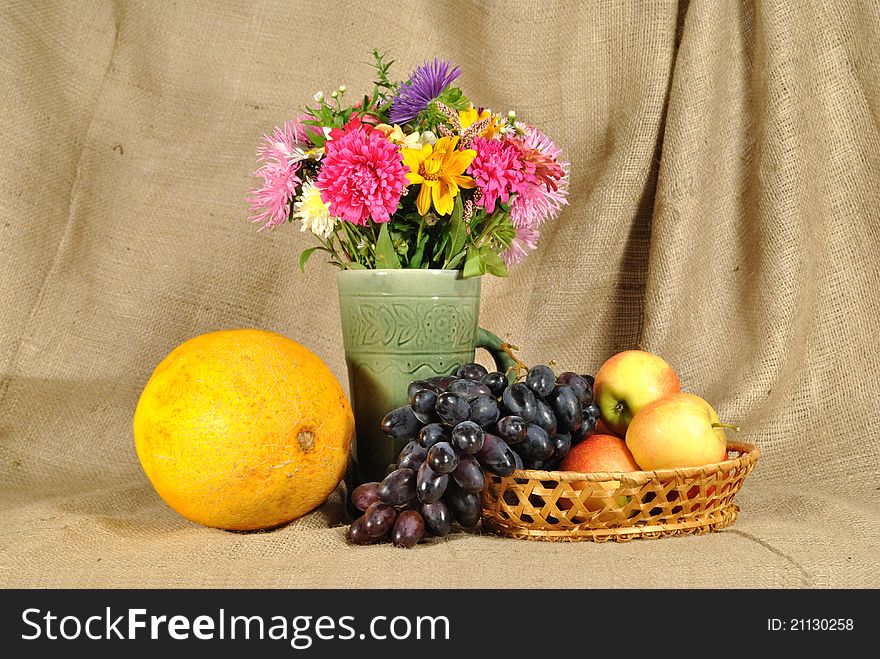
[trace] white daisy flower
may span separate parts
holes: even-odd
[[[339,219],[331,214],[328,205],[322,200],[319,188],[311,181],[307,181],[303,186],[300,196],[294,203],[294,212],[292,217],[301,219],[301,232],[309,230],[318,237],[325,240],[331,236]]]

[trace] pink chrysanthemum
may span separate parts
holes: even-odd
[[[525,226],[518,226],[516,229],[516,235],[512,241],[508,249],[500,254],[506,266],[510,267],[519,263],[531,252],[535,250],[540,234],[538,230],[534,228]]]
[[[512,224],[516,227],[539,227],[546,221],[557,216],[562,206],[568,203],[566,198],[568,190],[568,162],[560,159],[562,151],[543,133],[535,127],[523,124],[517,124],[524,132],[521,142],[524,160],[534,166],[534,180],[521,187],[517,197],[512,204],[510,216]]]
[[[481,194],[476,203],[481,206],[490,214],[495,211],[496,202],[506,203],[512,193],[518,193],[535,180],[534,173],[534,166],[524,160],[522,148],[514,141],[506,139],[488,139],[480,137],[475,139],[471,146],[477,154],[467,171],[475,180],[477,187]]]
[[[247,200],[253,213],[249,219],[254,223],[260,222],[264,223],[260,230],[270,228],[284,223],[288,220],[290,212],[290,204],[301,181],[297,175],[298,163],[290,164],[273,164],[268,164],[257,170],[254,174],[264,179],[261,185],[251,190],[251,194]]]
[[[287,122],[281,127],[276,127],[273,134],[263,136],[263,142],[257,150],[258,161],[266,163],[253,173],[262,179],[262,183],[253,189],[247,200],[253,213],[249,219],[253,222],[263,222],[261,230],[285,223],[290,215],[290,204],[301,181],[297,174],[300,164],[294,157],[294,149],[298,143],[297,136],[297,122]]]
[[[369,218],[378,223],[389,222],[391,214],[397,210],[408,169],[403,164],[400,149],[377,131],[360,128],[346,133],[327,142],[325,155],[317,181],[323,201],[329,205],[331,214],[358,225],[366,225]]]
[[[300,160],[301,156],[296,152],[311,148],[309,136],[307,132],[308,126],[302,122],[311,118],[307,115],[299,114],[293,122],[285,122],[282,126],[278,127],[270,134],[263,136],[263,140],[257,152],[259,160],[267,162],[284,163],[293,160]]]

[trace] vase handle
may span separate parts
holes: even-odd
[[[509,353],[504,349],[505,343],[496,335],[481,327],[478,327],[476,342],[476,348],[482,348],[488,351],[492,357],[498,371],[507,375],[509,382],[512,383],[516,380],[516,364]]]

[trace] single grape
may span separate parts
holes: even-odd
[[[498,419],[500,415],[500,411],[497,400],[493,397],[488,395],[481,395],[470,401],[470,420],[483,428],[487,428],[493,425]]]
[[[485,478],[484,473],[476,457],[469,455],[464,455],[460,460],[459,466],[452,472],[452,476],[459,487],[466,492],[481,492],[485,483]]]
[[[557,383],[571,386],[575,392],[582,408],[590,404],[593,398],[592,386],[580,375],[573,372],[562,372],[557,379]]]
[[[432,423],[423,427],[419,433],[418,443],[426,449],[429,449],[438,442],[450,440],[446,427],[439,423]]]
[[[583,419],[583,412],[574,389],[568,385],[556,385],[553,389],[548,399],[558,421],[558,431],[563,432],[568,432],[576,429],[581,426]]]
[[[397,457],[398,462],[405,457],[415,450],[419,447],[417,440],[409,440],[403,447],[399,453]]]
[[[434,422],[438,420],[435,408],[438,393],[427,389],[421,389],[414,394],[410,399],[410,405],[416,418],[421,422],[425,424]]]
[[[516,416],[505,416],[498,421],[496,427],[499,436],[509,445],[514,445],[523,441],[527,437],[528,424],[522,417]]]
[[[435,472],[442,474],[447,474],[452,472],[458,465],[460,460],[458,454],[449,442],[443,441],[437,443],[428,450],[427,462]]]
[[[458,368],[455,374],[458,378],[463,378],[476,381],[480,381],[488,372],[486,368],[480,364],[476,363],[469,363],[463,365]]]
[[[428,462],[424,462],[420,467],[417,473],[417,481],[416,490],[418,499],[423,503],[433,503],[440,500],[445,491],[449,478],[449,474],[441,474],[433,470]]]
[[[581,427],[570,432],[572,446],[582,441],[592,433],[595,427],[595,420],[591,417],[585,414]]]
[[[540,426],[529,425],[528,430],[527,438],[515,447],[525,461],[538,461],[548,459],[553,453],[553,445],[547,433]]]
[[[598,418],[591,415],[584,415],[581,429],[584,429],[585,435],[581,439],[594,432],[597,424]]]
[[[537,404],[534,394],[530,388],[523,383],[516,383],[506,388],[502,395],[502,401],[509,414],[519,416],[529,423],[534,419],[537,411]]]
[[[392,530],[392,544],[397,547],[406,548],[410,548],[414,546],[424,537],[425,531],[425,526],[424,521],[421,515],[418,511],[409,509],[404,511],[399,514]]]
[[[381,501],[389,505],[396,506],[401,506],[406,504],[416,498],[416,472],[409,468],[399,468],[384,478],[378,487],[378,491]]]
[[[546,397],[552,390],[556,382],[556,375],[550,367],[545,365],[537,365],[529,369],[525,379],[525,383],[537,396]]]
[[[384,433],[390,437],[395,438],[406,438],[415,436],[423,425],[415,415],[412,409],[408,406],[404,406],[387,413],[381,421],[381,428]]]
[[[378,487],[380,482],[367,482],[359,485],[353,489],[350,497],[353,505],[360,511],[366,511],[371,504],[379,500]]]
[[[517,460],[518,456],[515,452],[503,439],[489,433],[485,433],[483,446],[480,451],[476,454],[476,458],[485,469],[491,473],[500,476],[506,476],[513,472],[516,468],[522,468],[521,463],[521,459],[519,460],[520,466],[517,467]]]
[[[357,545],[366,545],[377,541],[378,539],[368,534],[365,525],[365,517],[363,516],[356,519],[349,527],[346,533],[346,538],[347,542]]]
[[[482,428],[472,421],[463,421],[454,427],[451,434],[451,443],[453,447],[463,454],[471,455],[479,451],[483,445],[484,437],[484,432]]]
[[[583,377],[585,381],[589,384],[591,388],[595,388],[595,379],[593,375],[586,374],[582,374],[581,377]]]
[[[417,391],[424,390],[434,391],[436,393],[441,392],[434,385],[425,380],[417,380],[409,383],[407,390],[407,397],[410,401]]]
[[[536,398],[537,408],[537,412],[532,423],[544,429],[550,435],[556,434],[558,423],[557,418],[553,410],[542,398]]]
[[[451,392],[444,392],[439,395],[436,404],[435,408],[442,422],[449,427],[453,427],[469,418],[470,412],[470,408],[468,402],[463,398]]]
[[[470,401],[482,395],[491,397],[492,393],[488,386],[472,379],[459,379],[450,384],[447,391],[458,395],[468,401]]]
[[[398,456],[398,460],[397,464],[398,468],[409,468],[415,470],[426,460],[427,454],[427,450],[419,444],[417,440],[411,440],[402,450]]]
[[[598,420],[601,416],[601,411],[598,405],[594,402],[588,406],[584,409],[584,413],[589,415]]]
[[[496,398],[500,397],[509,384],[508,378],[503,373],[495,371],[486,374],[480,381],[489,388],[493,396]]]
[[[443,500],[451,511],[458,524],[464,528],[473,528],[479,522],[481,514],[481,499],[479,494],[466,492],[456,485],[447,488],[447,493]]]
[[[446,504],[442,500],[433,503],[423,504],[420,510],[422,516],[426,531],[430,534],[437,537],[444,537],[450,533],[452,526],[453,517]]]
[[[374,538],[378,538],[384,535],[392,528],[397,516],[395,509],[391,506],[386,504],[381,501],[377,501],[370,505],[364,514],[364,528],[367,534]]]
[[[515,469],[520,470],[524,469],[524,465],[522,457],[516,451],[511,449],[514,458],[515,464]]]
[[[543,469],[544,461],[540,460],[523,460],[523,469],[528,470],[539,470]]]
[[[566,433],[558,433],[551,436],[551,441],[554,448],[553,457],[554,459],[558,458],[560,459],[568,453],[572,444],[572,438],[570,434]]]
[[[425,380],[437,389],[439,394],[445,391],[450,384],[457,379],[455,375],[449,375],[445,376],[434,376]]]

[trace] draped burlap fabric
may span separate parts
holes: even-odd
[[[878,496],[880,367],[876,329],[880,316],[880,8],[867,0],[531,2],[82,2],[5,2],[0,10],[0,421],[0,583],[4,586],[332,586],[434,586],[432,565],[452,564],[445,586],[856,587],[880,585]],[[302,275],[295,266],[299,251],[312,243],[293,226],[260,233],[248,222],[245,201],[259,137],[296,112],[318,89],[368,90],[368,51],[375,46],[393,55],[400,78],[429,56],[449,57],[463,68],[462,87],[477,102],[541,126],[571,159],[571,204],[545,232],[536,253],[504,279],[484,281],[481,324],[522,347],[522,359],[592,373],[615,350],[638,346],[661,354],[676,368],[686,389],[703,395],[763,453],[739,496],[740,519],[721,534],[618,544],[550,544],[462,532],[410,551],[345,545],[341,496],[288,526],[268,533],[236,534],[194,526],[167,508],[145,479],[134,452],[130,423],[137,398],[156,362],[185,339],[214,329],[249,326],[278,331],[310,347],[346,382],[333,269],[315,260]]]

